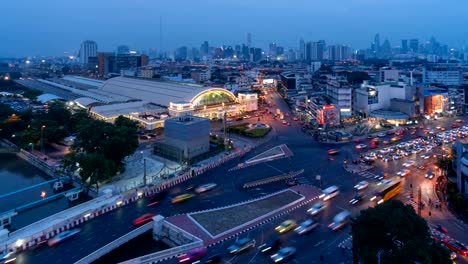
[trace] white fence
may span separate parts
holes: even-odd
[[[203,247],[203,241],[197,237],[196,237],[182,229],[164,220],[163,226],[168,230],[168,236],[172,233],[176,233],[180,234],[187,240],[193,241],[193,242],[185,244],[165,250],[157,252],[126,261],[121,264],[141,264],[154,263],[172,258],[182,253],[184,253],[194,248]]]
[[[95,261],[106,254],[113,250],[132,239],[152,229],[153,225],[153,221],[148,223],[122,236],[108,244],[97,250],[93,252],[87,256],[76,262],[74,263],[77,264],[86,264]]]

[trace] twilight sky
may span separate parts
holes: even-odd
[[[126,44],[136,51],[151,48],[160,49],[159,38],[160,16],[163,22],[163,50],[170,50],[183,45],[199,47],[202,41],[208,40],[211,46],[226,44],[231,45],[245,43],[247,32],[251,32],[253,44],[264,48],[272,41],[287,47],[297,47],[300,37],[307,41],[323,39],[330,44],[342,43],[357,48],[365,48],[369,47],[375,33],[380,33],[382,43],[387,37],[393,46],[400,46],[400,39],[417,37],[422,42],[434,36],[441,42],[457,47],[463,47],[468,39],[468,1],[464,0],[266,0],[168,0],[5,0],[1,2],[2,16],[0,27],[0,57],[44,55],[60,55],[64,52],[77,52],[82,41],[87,39],[96,40],[99,51],[112,51],[120,44]]]

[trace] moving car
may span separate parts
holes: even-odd
[[[354,147],[357,149],[362,149],[367,147],[367,145],[363,144],[359,144]]]
[[[416,162],[412,160],[408,160],[410,161],[405,161],[407,162],[403,163],[403,167],[410,167],[414,165],[415,163]]]
[[[329,187],[322,191],[322,194],[318,197],[325,201],[330,199],[338,195],[339,193],[339,188],[337,186],[333,185]]]
[[[369,184],[367,181],[361,181],[353,187],[355,188],[355,189],[359,191],[367,188]]]
[[[263,253],[267,253],[269,252],[278,250],[283,242],[279,237],[274,237],[270,239],[265,243],[259,246],[258,249]]]
[[[217,254],[215,255],[213,255],[207,258],[204,263],[207,264],[212,264],[221,263],[222,257],[221,255]]]
[[[424,159],[428,159],[432,156],[429,154],[424,154],[420,156],[422,157],[420,158]]]
[[[335,155],[339,153],[340,151],[336,149],[331,149],[327,150],[327,153],[330,155]]]
[[[238,239],[232,246],[228,247],[228,251],[232,254],[238,254],[243,252],[254,246],[254,242],[252,239],[248,238]]]
[[[384,156],[382,160],[385,162],[388,162],[392,160],[392,157],[390,156],[385,156],[385,158]]]
[[[199,186],[194,190],[198,193],[201,193],[206,192],[211,190],[217,186],[217,184],[213,183],[206,183],[208,184],[204,184]]]
[[[328,225],[328,227],[334,231],[340,229],[346,225],[349,221],[350,217],[350,212],[345,210],[339,213],[333,218],[333,222]]]
[[[167,197],[168,192],[166,190],[162,190],[164,191],[157,192],[151,195],[149,198],[151,202],[157,202]]]
[[[4,264],[8,263],[11,263],[15,261],[16,259],[16,253],[12,251],[10,251],[0,254],[0,263]]]
[[[426,172],[425,177],[425,178],[432,179],[434,177],[433,173],[431,169],[430,169]]]
[[[293,220],[290,219],[283,222],[278,226],[274,229],[280,233],[285,233],[289,231],[294,229],[297,225],[297,223]]]
[[[152,218],[157,215],[153,213],[146,213],[148,214],[143,214],[143,215],[133,220],[133,224],[136,225],[142,225],[152,221]]]
[[[173,203],[177,203],[185,201],[190,199],[194,197],[194,195],[189,193],[184,193],[186,194],[182,194],[175,197],[170,201]]]
[[[450,249],[459,254],[463,256],[467,256],[468,254],[468,248],[464,245],[459,242],[455,241],[454,241],[445,240],[441,242]]]
[[[50,239],[49,239],[48,243],[49,247],[62,242],[65,240],[69,239],[78,234],[81,230],[77,228],[78,229],[75,229],[67,230],[57,235]]]
[[[290,259],[295,255],[296,251],[296,249],[292,247],[286,247],[279,250],[279,251],[271,256],[271,259],[276,263],[278,263],[289,260]]]
[[[298,234],[305,234],[312,230],[316,227],[318,226],[318,222],[316,220],[312,219],[308,219],[299,224],[299,226],[295,228],[295,232]]]
[[[195,248],[189,251],[178,256],[177,257],[179,263],[191,263],[195,261],[198,261],[204,257],[207,253],[207,249],[203,247],[199,248]]]
[[[404,169],[400,171],[396,174],[402,177],[409,175],[411,171],[408,169]]]
[[[313,206],[306,211],[313,216],[317,215],[319,213],[325,209],[326,207],[326,206],[322,201],[318,201],[320,202],[314,203],[316,204],[312,205]]]
[[[355,195],[357,196],[353,196],[355,197],[348,202],[352,205],[354,205],[358,203],[363,200],[363,196],[361,195]]]

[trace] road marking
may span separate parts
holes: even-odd
[[[264,164],[277,171],[283,174],[285,174],[287,173],[283,171],[267,163],[264,163]]]
[[[322,240],[318,242],[314,245],[314,247],[318,247],[319,246],[325,242],[325,240]]]

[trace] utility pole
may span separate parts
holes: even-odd
[[[47,126],[43,125],[41,127],[41,143],[40,141],[41,145],[41,153],[43,153],[43,135],[44,131],[43,133],[45,127]]]
[[[146,163],[146,158],[143,159],[144,163],[144,176],[143,181],[145,187],[147,184],[147,178]]]
[[[421,187],[419,187],[418,190],[417,203],[418,201],[418,215],[421,215],[421,211],[422,207],[421,198],[422,194]]]

